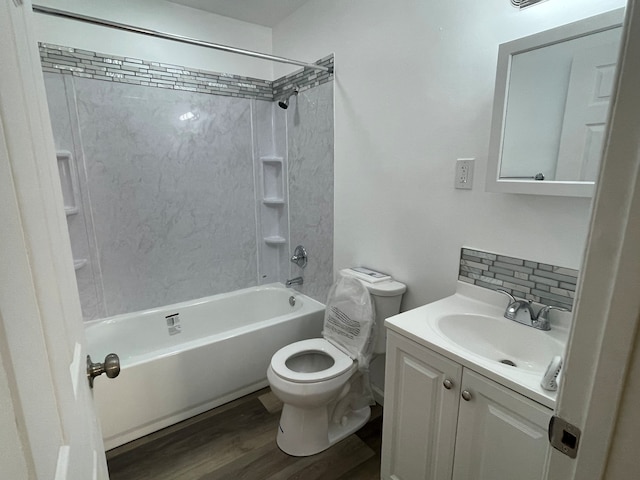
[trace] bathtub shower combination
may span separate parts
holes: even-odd
[[[102,358],[117,346],[122,371],[116,380],[97,378],[94,385],[94,394],[106,449],[110,449],[267,386],[266,371],[272,356],[279,349],[298,340],[317,337],[322,328],[325,305],[276,283],[138,312],[87,322],[88,350],[94,358]]]
[[[87,327],[88,353],[96,360],[112,352],[120,356],[121,372],[117,379],[98,378],[93,387],[107,450],[267,386],[266,372],[272,355],[284,345],[320,335],[325,300],[333,279],[333,55],[273,81],[130,58],[66,46],[40,44],[40,51],[81,306]],[[299,293],[284,287],[285,280],[299,276],[301,268],[288,262],[295,244],[305,244],[311,258]],[[277,100],[286,99],[289,110],[278,108]],[[292,95],[294,78],[297,95]]]

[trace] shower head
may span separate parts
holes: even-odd
[[[283,109],[287,109],[288,107],[289,102],[289,98],[284,98],[286,99],[281,100],[278,102],[278,106]]]
[[[294,87],[293,91],[289,96],[284,98],[278,102],[279,107],[283,109],[287,109],[289,105],[289,101],[292,95],[293,96],[297,96],[299,91],[298,87]]]

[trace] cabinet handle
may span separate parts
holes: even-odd
[[[453,388],[454,385],[453,382],[449,379],[448,378],[443,381],[443,386],[448,390],[452,388]]]
[[[470,401],[472,398],[472,394],[467,390],[463,390],[461,394],[462,398],[466,401]]]

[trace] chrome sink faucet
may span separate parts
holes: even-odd
[[[532,307],[532,300],[518,299],[505,290],[497,289],[497,291],[508,296],[510,301],[505,310],[504,317],[522,324],[541,330],[547,331],[551,329],[548,315],[549,311],[553,309],[563,311],[569,311],[563,307],[545,306],[540,309],[536,315]]]

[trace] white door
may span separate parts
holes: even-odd
[[[547,427],[552,414],[551,410],[533,401],[471,371],[465,369],[461,385],[463,399],[460,403],[456,441],[453,480],[495,480],[500,479],[541,480],[544,472],[544,462],[547,452]]]
[[[387,337],[386,384],[383,426],[382,478],[398,480],[449,480],[451,477],[462,367],[454,362],[390,331]]]
[[[0,0],[0,206],[0,328],[0,401],[3,413],[9,404],[15,418],[13,428],[0,428],[2,478],[21,479],[87,480],[108,478],[102,442],[86,377],[86,355],[81,314],[63,208],[61,192],[37,47],[30,27],[31,7],[30,1]],[[21,454],[8,459],[4,454],[6,444]]]
[[[619,42],[615,42],[583,50],[574,55],[569,83],[555,176],[556,181],[564,180],[595,181],[598,173],[605,131],[607,117],[612,91],[619,46]]]
[[[561,480],[636,479],[640,470],[640,441],[637,434],[640,422],[637,411],[637,399],[640,394],[640,371],[629,368],[630,361],[639,354],[640,292],[640,96],[637,89],[640,84],[640,1],[628,0],[621,52],[611,110],[586,251],[576,296],[576,305],[562,385],[559,391],[556,414],[582,430],[575,461],[554,449],[550,450],[546,479]],[[622,435],[624,422],[634,427],[633,435]]]

